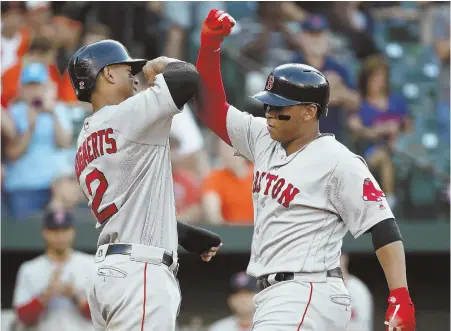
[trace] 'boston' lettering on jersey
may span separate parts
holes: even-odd
[[[277,202],[282,205],[287,209],[294,198],[300,191],[298,188],[294,187],[291,183],[287,183],[286,187],[282,190],[286,183],[286,180],[270,173],[262,172],[257,171],[254,176],[253,189],[253,193],[259,193],[261,190],[261,185],[262,179],[266,177],[266,187],[264,191],[264,195],[267,196],[270,194],[273,199],[278,198]]]
[[[117,148],[116,141],[111,135],[113,134],[113,128],[108,128],[94,132],[85,139],[82,144],[79,148],[76,155],[75,166],[75,171],[78,178],[81,173],[90,162],[99,157],[104,155],[105,153],[109,154],[113,154],[117,152]]]

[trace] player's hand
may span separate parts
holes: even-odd
[[[142,70],[146,79],[151,86],[154,84],[155,79],[155,75],[162,74],[168,63],[180,61],[179,60],[163,56],[162,56],[149,61],[148,61]]]
[[[201,44],[205,46],[211,45],[219,47],[220,44],[226,36],[230,35],[231,32],[236,23],[232,16],[223,11],[215,9],[212,9],[204,22],[202,26],[201,33]]]
[[[410,298],[408,290],[405,288],[397,288],[399,289],[392,290],[388,299],[388,303],[389,305],[386,314],[385,323],[384,321],[386,331],[415,331],[416,327],[415,314],[415,310],[414,305]]]
[[[201,254],[201,258],[204,262],[208,262],[215,256],[219,249],[222,245],[222,243],[217,247],[213,247],[208,250],[208,251]]]
[[[60,295],[64,296],[71,299],[75,301],[77,301],[76,295],[76,291],[72,283],[68,283],[63,285],[60,287]]]
[[[55,296],[59,295],[61,286],[60,285],[60,278],[62,269],[58,267],[52,272],[49,283],[48,287],[46,288],[40,297],[40,300],[43,305],[46,306],[49,300]]]

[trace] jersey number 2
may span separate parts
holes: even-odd
[[[97,219],[100,224],[101,224],[107,220],[116,213],[118,212],[118,209],[114,203],[107,206],[101,211],[99,210],[101,202],[109,184],[104,174],[96,168],[86,176],[86,185],[89,193],[92,197],[91,183],[96,180],[100,181],[97,189],[93,198],[91,208]]]

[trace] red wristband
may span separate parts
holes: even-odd
[[[388,300],[389,305],[390,304],[393,304],[403,302],[409,302],[411,301],[408,289],[405,287],[401,287],[403,288],[399,288],[391,290],[390,293]]]

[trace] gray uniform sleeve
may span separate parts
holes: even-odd
[[[253,117],[252,115],[240,111],[234,107],[230,105],[227,116],[227,131],[233,147],[237,152],[245,157],[252,162],[255,162],[256,157],[255,152],[260,141],[264,134],[268,133],[265,119]]]
[[[163,75],[157,75],[153,86],[128,99],[116,106],[110,106],[116,109],[107,109],[105,121],[112,125],[114,129],[118,131],[129,140],[140,143],[149,144],[165,144],[168,139],[170,131],[173,116],[181,111],[174,102]]]
[[[342,219],[353,236],[357,238],[376,224],[386,219],[394,218],[393,214],[386,200],[385,195],[369,170],[364,160],[357,156],[346,156],[338,162],[329,180],[327,190],[329,202],[335,211]]]

